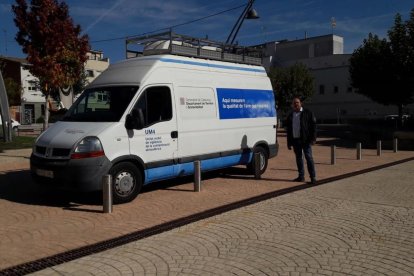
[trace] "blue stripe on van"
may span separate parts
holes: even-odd
[[[209,67],[222,69],[237,70],[243,71],[254,72],[264,73],[266,72],[264,69],[260,68],[246,68],[242,67],[225,65],[213,64],[201,62],[190,61],[180,60],[168,58],[160,58],[159,60],[163,62],[174,63],[191,65]]]
[[[144,185],[157,181],[167,179],[173,178],[179,176],[192,175],[194,172],[194,165],[193,161],[188,163],[178,164],[174,165],[155,168],[145,170],[145,180]],[[246,153],[229,156],[210,159],[204,160],[201,161],[201,171],[208,171],[222,168],[229,167],[242,164],[247,164],[251,161],[252,157],[252,152],[246,152]]]

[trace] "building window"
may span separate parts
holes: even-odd
[[[352,87],[348,87],[347,90],[348,93],[352,93],[353,91]]]
[[[30,124],[35,123],[35,121],[34,104],[25,104],[24,107],[24,112],[23,123],[26,124]]]
[[[97,97],[98,97],[97,101],[100,102],[107,102],[108,100],[108,95],[103,93],[98,93]]]
[[[339,87],[338,86],[334,86],[333,92],[336,94],[339,92]]]
[[[319,88],[319,94],[321,94],[321,95],[325,94],[325,86],[324,85],[320,85]]]

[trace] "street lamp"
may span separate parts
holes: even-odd
[[[226,41],[226,44],[233,44],[234,41],[239,31],[244,20],[245,19],[258,19],[259,17],[257,13],[252,7],[255,0],[249,0],[249,1],[245,8],[233,27],[233,28]]]

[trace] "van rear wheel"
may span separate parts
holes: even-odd
[[[266,171],[268,164],[268,154],[266,150],[262,147],[255,147],[253,151],[253,154],[251,162],[247,165],[247,168],[250,174],[255,174],[255,154],[258,153],[260,162],[259,164],[260,168],[260,175],[261,175]]]
[[[122,162],[113,166],[109,172],[112,176],[113,203],[126,203],[131,201],[136,198],[140,191],[142,187],[142,176],[140,170],[133,164],[129,162]]]

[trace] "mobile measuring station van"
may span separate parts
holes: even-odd
[[[260,174],[265,173],[269,159],[277,155],[278,147],[276,132],[276,118],[275,101],[271,83],[259,58],[249,56],[237,49],[232,49],[232,53],[226,53],[224,47],[213,47],[211,41],[197,40],[194,46],[194,39],[170,33],[165,33],[157,36],[132,39],[126,42],[144,45],[144,50],[138,56],[112,65],[93,82],[87,88],[70,108],[61,121],[57,122],[40,135],[36,141],[30,160],[32,177],[41,185],[48,183],[53,187],[82,191],[102,190],[102,176],[112,174],[113,201],[117,203],[129,202],[137,196],[143,185],[165,179],[194,174],[194,161],[200,160],[202,172],[238,165],[245,165],[254,175],[255,165],[260,166]],[[254,153],[260,153],[260,165],[254,162]]]

